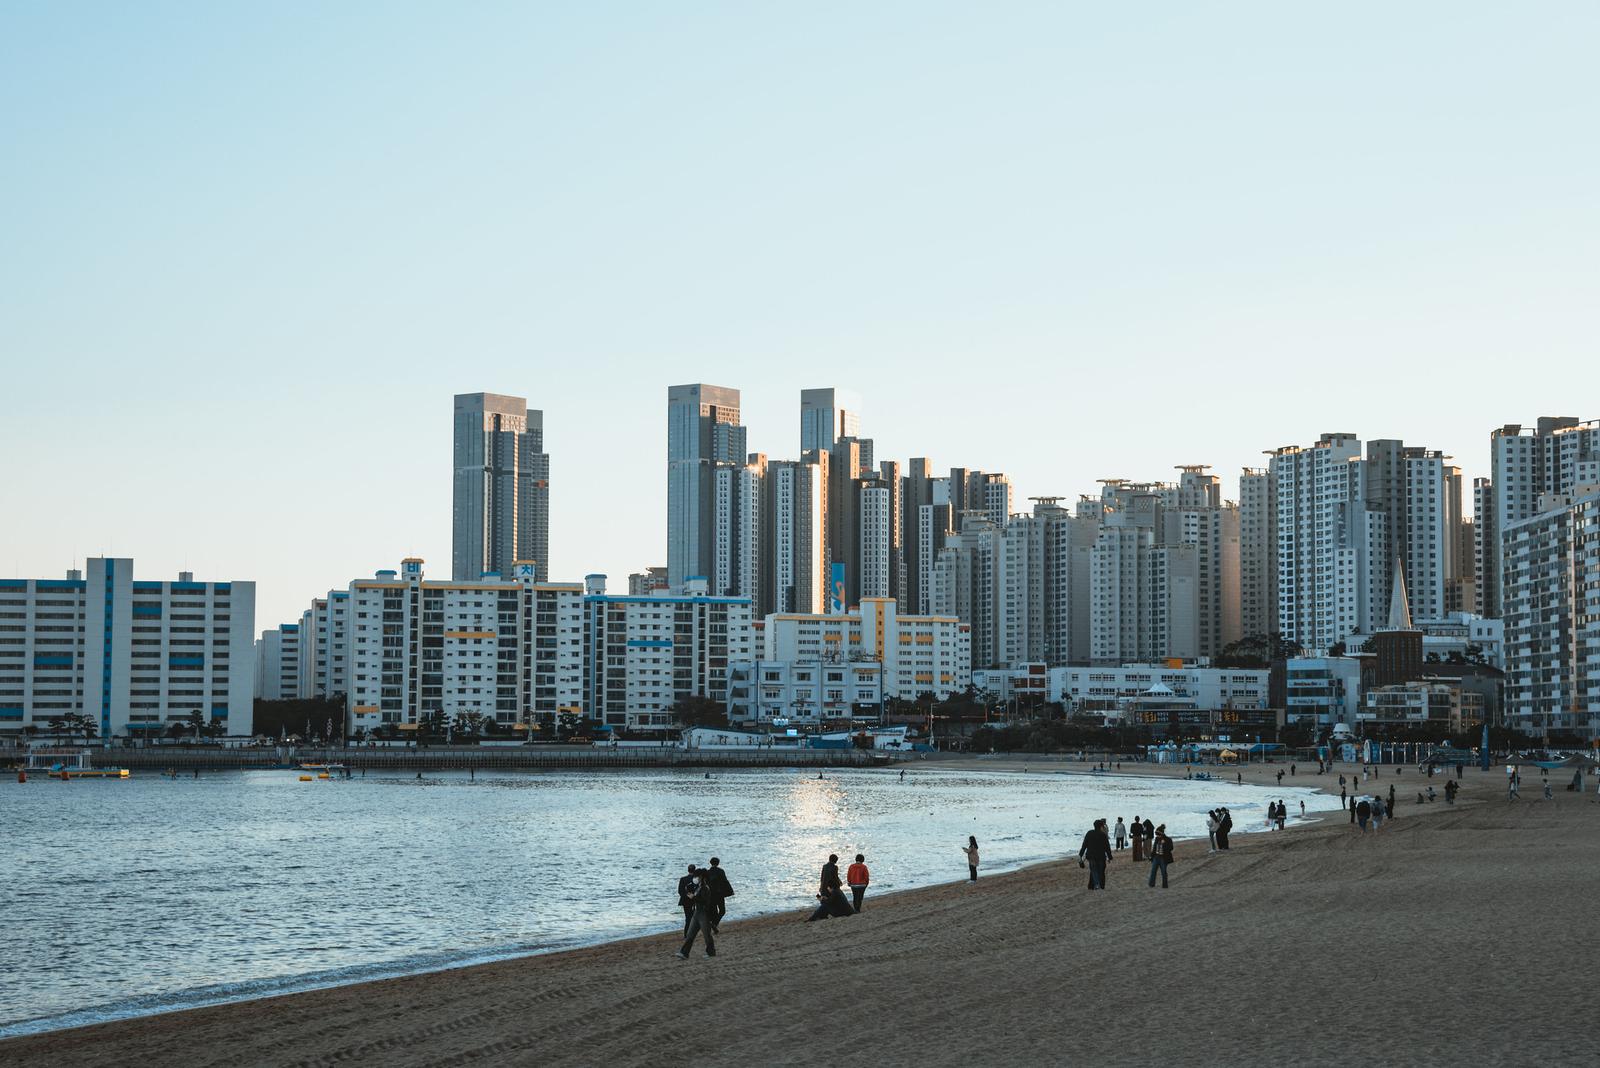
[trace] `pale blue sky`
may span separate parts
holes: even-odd
[[[1482,475],[1491,427],[1548,413],[1600,417],[1596,359],[1600,5],[1591,4],[709,4],[105,3],[0,1],[0,344],[4,494],[0,574],[52,575],[97,552],[136,556],[141,574],[257,579],[261,627],[295,617],[311,596],[415,552],[448,573],[450,395],[477,389],[524,394],[545,411],[553,471],[552,568],[562,578],[662,564],[666,386],[696,380],[742,388],[751,447],[781,458],[797,450],[799,389],[832,384],[857,390],[880,455],[1007,471],[1021,495],[1089,492],[1097,477],[1168,478],[1177,463],[1213,463],[1234,495],[1236,471],[1267,449],[1338,429],[1439,447]]]

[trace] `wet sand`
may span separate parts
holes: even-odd
[[[442,1065],[867,1064],[872,1065],[1294,1063],[1514,1065],[1595,1063],[1591,956],[1600,876],[1600,804],[1561,789],[1571,772],[1554,772],[1555,802],[1538,801],[1539,775],[1524,775],[1524,802],[1504,802],[1504,772],[1468,770],[1458,805],[1432,804],[1414,804],[1425,775],[1384,773],[1368,792],[1397,783],[1398,817],[1379,833],[1358,834],[1340,812],[1290,833],[1235,835],[1230,852],[1208,856],[1205,842],[1180,843],[1167,892],[1145,886],[1148,868],[1118,855],[1105,893],[1087,893],[1085,876],[1072,861],[876,898],[869,893],[863,915],[807,925],[802,901],[791,914],[739,922],[736,897],[715,959],[676,960],[673,914],[663,914],[663,935],[546,956],[130,1020],[0,1042],[0,1065]],[[985,770],[1079,770],[1083,765],[1027,758],[969,761]],[[1338,787],[1304,770],[1284,785]],[[1281,764],[1247,770],[1246,781],[1269,783]],[[1219,782],[1217,804],[1228,804],[1229,783]],[[1173,774],[1128,766],[1129,774]]]

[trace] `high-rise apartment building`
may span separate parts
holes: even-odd
[[[1504,708],[1507,724],[1526,733],[1547,738],[1553,732],[1578,734],[1589,740],[1600,738],[1600,477],[1585,484],[1573,483],[1565,493],[1545,493],[1534,515],[1509,522],[1504,530],[1501,555],[1506,686]],[[1524,472],[1506,470],[1513,478]]]
[[[300,694],[300,624],[287,623],[275,628],[263,631],[256,644],[255,697],[266,700],[296,699]]]
[[[692,580],[672,595],[644,597],[606,595],[604,575],[590,575],[584,585],[583,687],[585,712],[609,730],[664,734],[674,730],[672,707],[686,698],[697,697],[727,705],[731,665],[754,659],[754,631],[750,599],[709,596],[703,580]]]
[[[153,737],[176,726],[182,731],[196,717],[235,736],[251,735],[256,662],[254,642],[254,582],[198,582],[186,571],[175,581],[136,580],[131,558],[94,558],[62,579],[0,579],[0,737],[20,735],[31,727],[46,730],[65,715],[82,716],[98,726],[100,738]]]
[[[1267,470],[1245,468],[1240,475],[1238,507],[1240,526],[1240,596],[1241,636],[1251,637],[1268,636],[1278,631],[1276,585],[1276,517],[1271,477]]]
[[[507,575],[517,560],[532,560],[542,575],[549,574],[549,456],[544,450],[542,411],[529,409],[525,398],[488,393],[458,394],[454,399],[452,574],[457,581],[473,581],[488,573]]]
[[[347,701],[349,731],[412,730],[425,718],[441,714],[452,725],[472,716],[505,729],[525,728],[582,705],[582,584],[537,582],[535,561],[517,562],[506,577],[490,576],[467,582],[425,580],[422,559],[407,558],[398,571],[382,570],[373,579],[352,581],[347,592],[349,611],[345,647],[350,662]]]
[[[1269,468],[1276,514],[1278,619],[1284,637],[1312,650],[1331,648],[1354,632],[1370,633],[1385,616],[1389,578],[1388,514],[1368,506],[1361,440],[1349,433],[1330,433],[1310,447],[1288,446],[1272,451]]]
[[[802,455],[813,450],[829,451],[840,438],[860,438],[860,397],[854,393],[833,388],[802,389],[801,396],[801,420],[800,451]]]
[[[1574,487],[1600,481],[1600,421],[1581,422],[1573,416],[1541,417],[1533,428],[1511,423],[1491,432],[1491,477],[1481,490],[1491,503],[1487,512],[1477,512],[1479,544],[1490,547],[1486,559],[1482,560],[1477,585],[1482,614],[1487,617],[1501,616],[1501,598],[1506,579],[1503,566],[1503,539],[1511,524],[1537,514],[1540,495],[1570,493]]]
[[[830,452],[815,450],[799,461],[768,461],[763,522],[768,535],[767,565],[763,568],[759,604],[775,611],[811,613],[824,611],[827,601],[829,565],[827,549],[829,464]]]
[[[716,524],[716,466],[744,464],[746,457],[746,430],[740,423],[740,393],[736,389],[696,383],[668,387],[668,464],[667,553],[668,582],[671,587],[681,587],[691,576],[711,579],[715,569]]]

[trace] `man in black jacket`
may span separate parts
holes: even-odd
[[[684,913],[684,928],[686,936],[694,911],[694,898],[698,890],[698,868],[692,863],[688,865],[687,874],[678,880],[678,902]]]
[[[1087,861],[1089,872],[1089,889],[1105,889],[1106,866],[1112,859],[1113,853],[1104,818],[1098,819],[1085,835],[1079,852],[1080,866]]]
[[[720,933],[720,923],[726,912],[725,899],[734,895],[734,891],[724,869],[720,868],[720,860],[716,857],[711,857],[709,861],[710,867],[704,871],[704,877],[709,880],[710,890],[716,900],[711,922],[713,931]]]

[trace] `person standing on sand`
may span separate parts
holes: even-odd
[[[734,896],[734,891],[724,869],[720,868],[720,861],[716,856],[709,859],[710,869],[705,873],[710,882],[711,890],[715,898],[715,906],[712,921],[713,930],[720,934],[720,924],[726,912],[726,898]]]
[[[867,866],[864,862],[864,855],[858,853],[847,871],[846,879],[853,896],[853,911],[858,914],[862,911],[862,901],[870,881],[870,874]]]
[[[1352,802],[1348,806],[1350,820],[1349,821],[1353,826],[1356,821],[1357,814],[1356,809],[1357,807],[1352,798]]]
[[[1162,888],[1168,888],[1168,866],[1173,860],[1173,840],[1165,833],[1165,824],[1156,827],[1152,853],[1152,863],[1148,883],[1148,887],[1154,887],[1156,875],[1159,869]]]
[[[1208,834],[1209,844],[1208,853],[1215,853],[1217,849],[1217,830],[1219,823],[1215,809],[1207,812],[1206,827]],[[1136,854],[1135,859],[1139,859]]]
[[[1118,817],[1114,828],[1115,844],[1115,850],[1120,851],[1126,848],[1127,834],[1127,829],[1122,817]]]
[[[682,946],[676,955],[680,959],[687,960],[696,936],[704,936],[705,956],[713,958],[716,954],[712,920],[716,904],[716,896],[709,879],[702,876],[697,882],[693,900],[693,909]]]
[[[1356,821],[1359,825],[1361,832],[1365,832],[1367,828],[1367,823],[1371,817],[1372,809],[1368,801],[1363,798],[1355,807]]]
[[[1286,804],[1280,799],[1277,804],[1277,809],[1276,818],[1277,828],[1280,832],[1285,829],[1287,814]]]
[[[1217,841],[1219,850],[1225,851],[1229,850],[1228,837],[1233,825],[1231,814],[1226,807],[1219,808],[1219,825],[1217,831]]]
[[[678,880],[678,902],[684,913],[684,931],[686,938],[694,912],[694,896],[698,890],[697,867],[691,863],[687,869],[687,874]]]
[[[975,836],[969,836],[969,844],[961,848],[966,855],[969,868],[969,881],[976,881],[980,858],[978,844]]]
[[[1091,829],[1085,834],[1078,855],[1081,867],[1087,862],[1089,873],[1088,890],[1105,889],[1106,868],[1112,857],[1111,843],[1107,834],[1105,820],[1097,819]]]
[[[1344,808],[1349,807],[1347,803],[1347,796],[1345,787],[1341,784],[1340,798],[1341,800],[1341,807]]]
[[[1140,817],[1136,815],[1131,826],[1130,832],[1132,840],[1133,860],[1137,862],[1145,859],[1146,851],[1143,824]]]

